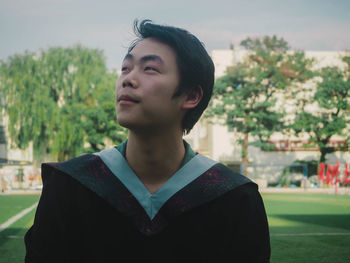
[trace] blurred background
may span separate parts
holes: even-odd
[[[227,164],[230,168],[252,178],[264,189],[271,187],[333,188],[338,183],[340,187],[346,187],[348,183],[349,143],[349,91],[350,3],[346,1],[257,1],[160,1],[156,0],[129,2],[122,1],[38,0],[1,0],[0,19],[0,58],[1,62],[0,75],[0,164],[1,188],[3,192],[18,189],[41,189],[40,164],[45,161],[62,161],[87,152],[95,152],[119,143],[127,137],[127,131],[115,123],[114,88],[122,60],[130,43],[134,38],[132,26],[135,19],[150,19],[157,23],[172,25],[185,28],[197,36],[204,43],[216,66],[216,81],[212,103],[201,120],[185,138],[195,150]]]

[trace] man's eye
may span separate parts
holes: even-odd
[[[153,67],[147,66],[146,68],[145,66],[145,71],[157,71],[158,73],[158,70],[157,69]]]
[[[123,72],[128,71],[128,67],[122,67],[121,70]]]

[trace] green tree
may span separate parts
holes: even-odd
[[[85,48],[79,45],[70,48],[54,47],[39,52],[39,54],[28,52],[11,56],[5,61],[1,61],[0,68],[0,91],[3,95],[5,102],[3,106],[5,111],[9,118],[9,132],[13,146],[24,149],[32,142],[35,160],[39,163],[45,158],[56,159],[62,161],[81,153],[100,150],[105,146],[105,142],[109,140],[114,143],[118,143],[125,138],[125,130],[116,124],[116,119],[114,107],[114,96],[116,73],[108,71],[105,64],[105,58],[101,50]]]
[[[242,133],[244,137],[238,141],[242,146],[242,163],[248,163],[248,154],[247,156],[248,145],[253,145],[265,149],[271,149],[272,145],[267,142],[273,132],[281,131],[285,128],[284,119],[285,114],[282,108],[277,108],[277,101],[280,95],[294,85],[307,81],[312,75],[310,69],[312,61],[305,58],[304,52],[289,52],[289,47],[287,42],[274,36],[272,37],[266,36],[262,38],[248,38],[241,42],[241,46],[248,50],[248,54],[245,60],[227,68],[226,74],[222,77],[217,79],[214,88],[214,98],[209,115],[213,115],[224,117],[227,125],[232,128],[236,128],[238,132]],[[249,135],[259,140],[249,143]]]
[[[318,146],[320,153],[320,162],[324,162],[326,158],[326,154],[334,152],[336,149],[328,144],[333,135],[342,135],[345,139],[344,150],[349,150],[348,145],[350,137],[349,131],[346,129],[350,119],[350,56],[344,56],[342,59],[346,66],[344,70],[337,67],[327,67],[320,69],[317,75],[322,80],[318,82],[314,93],[309,100],[302,101],[302,105],[300,113],[297,114],[292,128],[298,134],[305,131],[310,137],[310,142]],[[306,106],[313,103],[314,107],[311,108]]]

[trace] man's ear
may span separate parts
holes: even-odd
[[[201,86],[198,86],[194,88],[189,92],[185,94],[185,100],[182,106],[182,109],[190,109],[194,108],[198,105],[201,100],[203,96],[203,91]]]

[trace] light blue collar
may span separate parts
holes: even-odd
[[[99,156],[106,165],[113,173],[134,196],[145,210],[151,220],[154,218],[160,209],[170,197],[190,183],[210,168],[217,163],[217,162],[200,154],[198,154],[189,161],[176,172],[156,193],[151,194],[145,186],[132,170],[123,156],[116,148],[110,148],[94,154]]]

